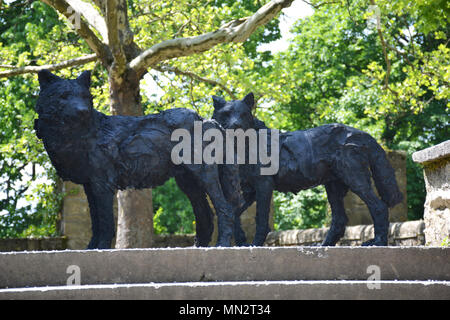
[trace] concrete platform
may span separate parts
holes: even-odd
[[[0,299],[89,299],[118,299],[195,300],[286,300],[354,299],[380,299],[384,300],[407,299],[442,299],[446,300],[450,299],[450,282],[446,281],[384,281],[376,282],[339,280],[337,281],[267,281],[209,282],[129,284],[69,286],[11,289],[0,289]],[[368,285],[379,285],[371,290]]]
[[[256,248],[223,248],[143,249],[72,251],[20,252],[0,253],[0,288],[12,288],[58,286],[65,286],[72,273],[70,265],[80,269],[80,285],[109,284],[128,284],[215,281],[262,281],[325,280],[367,280],[373,273],[373,267],[379,271],[379,280],[429,280],[450,281],[450,248],[430,247],[273,247],[258,247]]]

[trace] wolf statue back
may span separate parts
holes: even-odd
[[[245,205],[237,211],[235,223],[235,239],[238,244],[245,244],[245,235],[240,227],[239,214],[255,201],[257,202],[257,224],[254,245],[262,245],[269,230],[268,224],[269,208],[273,190],[284,192],[295,192],[321,185],[325,186],[332,213],[331,226],[323,245],[334,246],[344,234],[348,219],[346,215],[343,200],[349,189],[360,197],[368,207],[374,223],[375,238],[364,243],[364,245],[388,245],[388,207],[392,207],[401,202],[403,196],[399,190],[395,177],[395,173],[382,148],[369,134],[342,124],[330,124],[310,129],[280,133],[277,151],[272,146],[272,152],[279,152],[279,171],[272,175],[260,175],[261,164],[240,166],[241,187],[244,193]],[[254,98],[251,92],[243,100],[227,101],[219,97],[213,97],[214,107],[213,117],[225,128],[240,128],[244,130],[269,130],[267,142],[270,150],[270,131],[263,122],[252,116]],[[373,192],[371,178],[372,177],[381,199]]]
[[[61,78],[45,70],[38,73],[40,92],[36,107],[39,117],[35,121],[36,134],[42,141],[53,165],[61,178],[83,185],[89,203],[93,236],[87,248],[110,248],[115,232],[113,212],[113,198],[115,191],[130,188],[138,189],[155,187],[162,184],[171,177],[175,177],[177,183],[190,199],[196,217],[197,245],[207,246],[211,238],[213,227],[211,211],[207,205],[206,193],[210,198],[218,216],[219,235],[218,246],[230,246],[233,224],[233,207],[239,206],[239,183],[238,168],[232,165],[202,164],[173,164],[171,157],[171,152],[175,144],[171,139],[172,132],[177,129],[185,129],[192,133],[195,121],[201,121],[205,130],[212,127],[224,131],[215,121],[204,120],[193,111],[180,108],[140,117],[124,116],[108,116],[94,109],[90,90],[90,72],[85,71],[77,79],[71,80]]]

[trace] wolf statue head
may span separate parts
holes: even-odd
[[[253,93],[249,93],[241,100],[227,101],[221,97],[213,96],[213,101],[214,111],[213,118],[217,121],[226,129],[235,129],[240,128],[244,130],[254,127],[254,119],[252,115],[252,110],[255,106],[255,102]]]
[[[40,88],[40,93],[35,107],[39,117],[34,121],[34,127],[37,137],[42,140],[45,148],[59,176],[65,180],[69,180],[81,184],[87,181],[90,173],[88,164],[88,151],[95,138],[96,123],[94,115],[98,112],[93,109],[92,97],[89,90],[90,84],[90,71],[85,71],[76,79],[71,80],[58,77],[47,70],[43,70],[38,73]]]
[[[40,92],[36,107],[36,111],[40,117],[35,122],[35,127],[38,137],[41,138],[41,129],[43,124],[53,127],[58,126],[58,130],[81,134],[89,130],[92,118],[93,108],[92,96],[89,90],[91,79],[90,71],[85,71],[76,79],[71,80],[67,79],[63,79],[53,74],[48,70],[43,70],[38,73],[38,77],[40,86]]]

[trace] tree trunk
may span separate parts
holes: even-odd
[[[153,227],[152,193],[150,189],[134,190],[136,189],[128,189],[130,190],[119,191],[117,195],[118,201],[118,222],[115,248],[150,248],[152,243]]]
[[[117,195],[118,201],[118,223],[115,248],[146,248],[150,247],[152,243],[153,225],[153,214],[151,193],[151,189],[145,189],[141,190],[129,189],[130,190],[119,191]],[[116,115],[143,116],[143,112],[140,100],[139,84],[140,79],[133,70],[127,69],[121,77],[114,77],[113,72],[109,72],[110,96],[112,114]]]

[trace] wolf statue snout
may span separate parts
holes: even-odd
[[[65,121],[74,121],[85,124],[89,121],[90,117],[90,110],[89,106],[87,106],[80,102],[76,102],[76,103],[72,105],[72,107],[65,110],[63,116]]]

